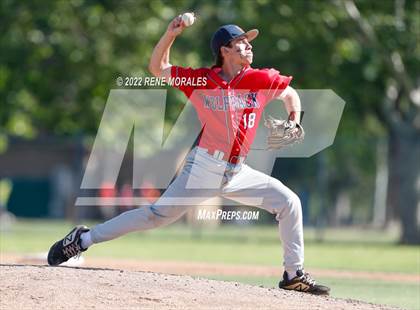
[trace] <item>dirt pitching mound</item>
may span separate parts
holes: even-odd
[[[217,281],[187,276],[171,275],[148,272],[127,271],[110,269],[65,267],[56,267],[25,265],[4,264],[0,266],[0,309],[136,309],[397,309],[391,307],[371,304],[358,301],[315,296],[301,293],[285,291],[274,288],[265,288],[231,282]]]

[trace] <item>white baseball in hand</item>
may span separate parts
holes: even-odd
[[[181,18],[182,18],[182,20],[185,26],[188,27],[192,25],[194,23],[195,19],[194,14],[192,13],[184,13]]]

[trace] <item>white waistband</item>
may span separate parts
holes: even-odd
[[[210,154],[209,150],[208,152],[208,149],[197,146],[197,150],[204,152],[205,152],[210,155],[216,159],[224,161],[231,165],[239,165],[243,163],[245,159],[246,158],[242,156],[238,156],[239,159],[237,163],[232,163],[224,159],[224,157],[225,153],[219,150],[215,150],[213,154]]]

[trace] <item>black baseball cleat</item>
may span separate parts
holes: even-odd
[[[76,226],[69,234],[62,239],[53,244],[49,251],[47,261],[48,259],[48,264],[52,266],[56,266],[61,264],[67,261],[71,258],[78,255],[82,252],[86,251],[88,249],[83,249],[81,245],[81,239],[80,237],[82,233],[90,231],[86,226]]]
[[[330,288],[326,286],[317,284],[315,280],[311,278],[309,274],[304,272],[304,270],[297,270],[296,277],[289,280],[286,270],[283,275],[283,280],[279,282],[279,288],[304,292],[316,295],[329,295]]]

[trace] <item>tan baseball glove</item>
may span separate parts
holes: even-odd
[[[268,148],[269,150],[278,149],[298,143],[303,141],[305,134],[303,127],[299,124],[291,120],[279,120],[270,116],[265,120],[264,124],[269,130],[267,140]]]

